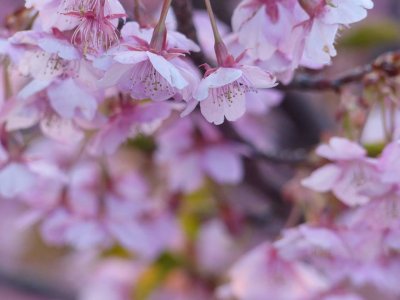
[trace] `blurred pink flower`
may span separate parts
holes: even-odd
[[[322,145],[317,148],[316,153],[322,157],[333,161],[333,163],[328,164],[316,170],[307,178],[302,181],[303,185],[316,191],[321,192],[331,191],[344,203],[351,206],[363,204],[367,203],[371,199],[366,194],[367,190],[373,190],[374,187],[384,191],[387,187],[379,185],[379,173],[377,169],[376,164],[373,160],[367,158],[365,149],[353,142],[343,138],[334,137],[330,141],[328,145]]]
[[[119,146],[130,137],[134,137],[139,133],[146,133],[155,130],[163,120],[170,116],[173,107],[168,103],[147,103],[141,104],[133,102],[126,102],[124,103],[119,103],[118,107],[115,108],[115,112],[110,116],[106,124],[102,124],[100,129],[91,140],[88,146],[89,152],[95,155],[105,154],[110,155],[116,152]]]
[[[82,300],[126,300],[131,299],[134,289],[137,280],[144,268],[138,264],[131,261],[120,259],[108,259],[98,263],[98,265],[92,270],[93,274],[80,292],[79,299]]]
[[[240,156],[243,151],[239,146],[223,139],[219,132],[210,125],[195,115],[192,120],[188,117],[183,119],[177,120],[168,127],[164,127],[157,139],[159,147],[157,148],[156,159],[157,163],[166,167],[168,176],[166,178],[172,191],[182,191],[188,193],[200,188],[207,176],[221,184],[235,184],[240,182],[243,177],[243,167]]]
[[[310,299],[326,288],[327,284],[325,280],[316,269],[306,263],[292,260],[288,260],[282,257],[274,246],[268,243],[264,243],[251,251],[238,261],[233,267],[229,273],[230,283],[219,289],[219,295],[221,299],[229,299],[233,298],[243,300],[253,300],[276,299],[284,300],[301,299]]]
[[[32,150],[36,155],[36,170],[38,177],[33,188],[23,196],[23,200],[31,210],[23,220],[28,225],[35,222],[41,222],[41,232],[44,239],[47,243],[58,246],[69,245],[81,250],[90,249],[106,249],[117,243],[140,256],[147,259],[153,258],[176,241],[178,230],[172,217],[165,206],[151,196],[144,178],[132,170],[122,170],[102,169],[100,164],[93,159],[83,158],[76,160],[73,153],[65,153],[65,149],[58,150],[65,155],[58,157],[47,157],[42,147],[49,147],[49,142],[37,146],[37,150]],[[54,152],[60,145],[47,149]],[[107,163],[112,164],[112,160]]]

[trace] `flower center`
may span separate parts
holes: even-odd
[[[221,106],[225,103],[231,106],[234,102],[236,98],[244,96],[247,92],[257,92],[257,90],[250,85],[250,82],[243,77],[242,77],[237,80],[231,83],[218,88],[211,89],[211,93],[214,103]]]
[[[170,84],[153,66],[149,61],[145,61],[136,65],[133,69],[131,74],[130,81],[130,90],[133,95],[138,95],[143,94],[146,98],[150,98],[154,100],[166,100],[176,94],[176,89],[170,85]]]

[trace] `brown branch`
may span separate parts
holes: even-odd
[[[224,124],[220,126],[224,136],[228,138],[239,142],[246,145],[250,149],[252,157],[256,159],[260,159],[276,164],[302,164],[307,162],[308,155],[308,151],[305,149],[289,150],[281,149],[275,152],[265,152],[258,149],[253,145],[241,137],[232,126],[229,122],[225,122]]]
[[[372,64],[367,64],[369,65],[362,66],[342,75],[337,78],[332,80],[326,79],[318,79],[312,78],[307,75],[298,75],[290,84],[286,85],[281,85],[277,88],[284,91],[294,90],[309,91],[320,91],[331,90],[338,91],[344,86],[352,83],[361,81],[365,76],[373,70]]]
[[[323,91],[327,90],[340,91],[341,88],[349,84],[362,82],[365,76],[373,72],[379,72],[384,74],[385,76],[390,77],[398,76],[400,73],[400,51],[395,52],[388,52],[378,57],[374,62],[354,69],[345,73],[333,80],[327,79],[319,79],[311,78],[306,75],[299,75],[288,85],[281,85],[278,89],[285,91],[291,90],[312,91]]]

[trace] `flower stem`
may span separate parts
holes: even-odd
[[[227,48],[223,41],[219,32],[216,20],[211,4],[210,0],[205,0],[205,3],[213,31],[215,41],[215,45],[214,46],[218,64],[221,66],[225,63],[229,55]]]
[[[154,30],[152,38],[150,45],[151,48],[157,51],[161,51],[165,43],[166,39],[166,27],[165,23],[172,0],[164,0],[164,1],[161,13],[160,18]]]
[[[220,35],[216,21],[216,19],[211,5],[210,0],[205,0],[205,3],[209,17],[214,35],[215,43],[223,41]]]
[[[10,68],[10,59],[7,57],[5,57],[3,63],[3,72],[4,90],[4,99],[5,101],[9,99],[12,95],[13,94],[12,90],[12,86],[11,84],[9,68]]]
[[[141,26],[142,24],[141,25],[140,10],[140,0],[134,0],[134,18],[137,23]]]

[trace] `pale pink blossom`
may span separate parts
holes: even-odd
[[[85,285],[80,292],[79,299],[82,300],[126,300],[130,298],[134,290],[134,288],[144,268],[137,263],[128,260],[115,258],[113,259],[109,259],[99,262],[97,266],[92,271],[92,276],[87,281]]]
[[[119,146],[129,138],[135,136],[140,133],[147,133],[147,131],[153,131],[172,113],[172,106],[167,103],[147,103],[141,104],[128,101],[122,101],[113,109],[115,110],[108,119],[107,123],[102,125],[100,129],[93,138],[89,144],[89,152],[96,155],[103,154],[111,155],[117,150]]]
[[[118,19],[127,17],[126,16],[123,8],[117,0],[112,1],[108,0],[97,0],[87,1],[65,0],[66,3],[63,3],[64,15],[78,19],[75,21],[77,25],[72,36],[71,40],[74,45],[79,45],[84,55],[91,54],[96,56],[106,51],[114,45],[119,42],[119,35],[117,29]]]
[[[221,184],[237,184],[243,179],[243,168],[240,156],[243,151],[239,146],[223,139],[219,132],[203,121],[196,116],[194,120],[187,118],[177,120],[172,124],[161,132],[157,139],[159,145],[156,156],[156,159],[159,164],[167,168],[167,179],[170,188],[174,191],[179,191],[190,192],[200,188],[207,176]]]
[[[385,185],[380,187],[378,178],[379,174],[376,164],[373,160],[367,158],[366,150],[356,143],[343,138],[333,137],[328,144],[320,145],[315,152],[322,157],[332,161],[332,163],[327,164],[313,172],[310,176],[302,181],[302,184],[307,187],[319,192],[325,192],[332,191],[341,201],[350,206],[359,205],[367,203],[370,199],[366,192],[375,188],[380,188],[376,192],[380,191],[382,194],[386,189]]]
[[[384,299],[390,299],[394,295],[398,295],[400,291],[393,278],[398,277],[400,264],[396,262],[396,255],[391,255],[390,249],[385,241],[386,231],[378,228],[364,227],[330,226],[317,226],[304,225],[284,232],[283,238],[275,243],[281,255],[287,259],[306,262],[313,265],[327,280],[332,287],[342,286],[360,296],[367,295],[371,293],[379,295]]]
[[[251,251],[239,260],[233,267],[229,273],[230,283],[219,289],[219,294],[221,299],[231,299],[233,296],[235,299],[246,300],[281,299],[281,300],[302,299],[310,299],[326,288],[327,284],[324,278],[320,276],[319,272],[311,266],[303,262],[286,259],[280,255],[277,249],[272,245],[268,243],[264,243]]]
[[[325,1],[321,0],[300,0],[299,2],[309,16],[310,19],[301,24],[305,32],[304,45],[304,51],[302,57],[301,64],[313,68],[319,68],[324,65],[329,64],[332,56],[336,56],[337,52],[334,46],[335,40],[339,29],[343,26],[347,26],[351,24],[363,20],[367,15],[367,9],[373,9],[373,2],[370,0],[354,0],[350,1],[336,0]]]
[[[271,71],[275,71],[285,84],[292,78],[293,72],[299,65],[311,68],[319,68],[331,63],[331,56],[336,56],[336,50],[334,45],[339,29],[364,19],[367,15],[367,9],[374,7],[371,0],[334,1],[314,0],[245,0],[240,3],[233,14],[232,23],[236,42],[247,50],[249,55],[257,65]]]
[[[203,80],[200,83],[194,94],[194,98],[199,101],[202,114],[209,122],[218,125],[222,124],[225,118],[230,121],[235,121],[242,117],[246,110],[247,94],[251,92],[257,92],[257,89],[270,88],[276,85],[275,78],[270,73],[266,72],[259,68],[254,66],[244,65],[239,65],[240,57],[235,60],[229,55],[220,60],[220,67],[213,69],[208,69]]]
[[[170,214],[162,204],[151,196],[146,181],[133,170],[124,170],[117,168],[108,168],[106,174],[97,161],[87,158],[76,159],[77,146],[69,147],[45,143],[31,153],[35,153],[37,162],[36,166],[37,176],[35,187],[25,194],[22,198],[29,208],[28,213],[22,221],[26,226],[33,223],[40,223],[40,231],[43,238],[48,244],[56,246],[68,245],[80,250],[95,249],[108,249],[117,243],[145,259],[151,259],[155,257],[162,251],[176,241],[178,231]],[[46,151],[52,151],[52,158],[45,157]],[[55,151],[60,151],[60,155],[54,155]],[[66,151],[65,147],[75,149]],[[48,149],[40,150],[47,145]],[[116,164],[109,161],[111,165]]]
[[[246,0],[241,2],[235,11],[232,20],[233,30],[238,33],[239,43],[248,48],[249,53],[253,56],[264,61],[269,59],[281,51],[288,59],[293,59],[295,48],[293,44],[296,40],[293,30],[297,24],[307,19],[307,16],[301,8],[296,0]]]
[[[166,42],[161,50],[155,50],[147,41],[143,39],[143,30],[138,30],[142,33],[135,38],[133,38],[134,42],[123,46],[118,50],[110,54],[113,56],[113,63],[100,82],[100,85],[104,87],[111,87],[115,86],[123,92],[129,93],[132,98],[140,100],[145,99],[151,99],[155,101],[161,101],[169,99],[184,91],[189,85],[188,72],[181,65],[179,61],[186,52],[186,49],[169,48]],[[171,44],[180,45],[181,42],[175,42]]]
[[[234,236],[230,233],[224,223],[218,220],[212,220],[202,225],[198,238],[197,237],[196,250],[198,262],[200,269],[212,274],[218,274],[227,271],[227,269],[239,255],[240,251],[235,242]]]
[[[79,52],[66,40],[61,36],[56,36],[41,32],[28,31],[18,33],[11,38],[12,46],[21,49],[24,53],[19,60],[19,71],[23,74],[32,78],[19,92],[16,98],[8,104],[12,108],[8,110],[7,129],[14,130],[28,128],[40,122],[43,132],[62,141],[68,141],[72,134],[79,142],[81,135],[78,123],[79,119],[90,121],[95,118],[101,93],[95,85],[96,76],[89,64],[81,60]]]
[[[5,141],[10,141],[12,140],[11,136],[4,131],[4,129],[0,129],[0,196],[4,198],[9,198],[11,199],[27,191],[34,185],[35,179],[35,175],[29,167],[28,164],[28,160],[24,153],[22,153],[20,149],[9,149],[7,144]]]

